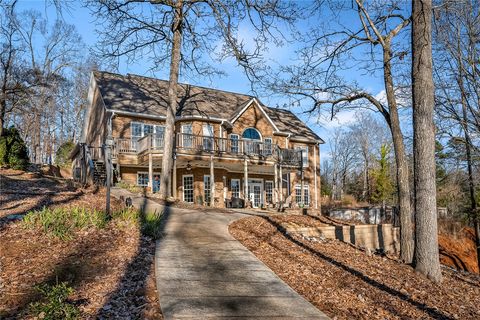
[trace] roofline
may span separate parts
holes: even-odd
[[[254,97],[237,113],[237,115],[232,119],[231,123],[233,124],[236,120],[238,120],[243,113],[251,106],[254,101],[256,104],[275,130],[276,132],[280,132],[278,128],[262,107],[258,100]]]
[[[321,139],[311,139],[299,137],[292,137],[291,136],[290,141],[298,142],[315,143],[322,144],[326,143],[320,138]]]
[[[142,113],[126,111],[122,110],[108,108],[106,112],[111,112],[116,114],[119,115],[132,116],[157,120],[166,120],[166,116],[154,115]],[[231,122],[225,119],[213,117],[193,116],[188,116],[182,117],[176,116],[175,119],[178,120],[209,120],[213,122],[222,122],[229,123]]]

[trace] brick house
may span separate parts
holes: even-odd
[[[176,115],[174,166],[169,184],[169,192],[176,200],[219,207],[244,204],[254,207],[274,206],[281,202],[292,207],[306,206],[320,208],[320,144],[325,142],[290,111],[265,106],[253,96],[182,84],[179,89],[179,109]],[[104,178],[104,145],[109,132],[113,138],[112,159],[115,181],[146,187],[148,191],[157,191],[163,151],[164,123],[166,114],[168,81],[133,75],[123,75],[94,71],[91,76],[88,98],[89,103],[80,142],[72,154],[75,178],[85,181],[94,180],[101,183]]]

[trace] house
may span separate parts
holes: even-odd
[[[252,96],[179,83],[179,109],[176,115],[174,165],[168,192],[177,200],[220,207],[242,204],[258,207],[274,206],[280,203],[295,207],[309,206],[318,209],[320,198],[320,144],[325,143],[296,116],[290,111],[266,106]],[[135,75],[122,75],[106,72],[94,71],[91,76],[85,120],[80,142],[72,154],[75,179],[93,180],[100,183],[105,180],[104,147],[109,132],[113,138],[112,159],[114,171],[114,180],[144,187],[149,191],[157,192],[163,152],[164,122],[166,118],[168,81]]]

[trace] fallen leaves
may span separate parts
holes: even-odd
[[[1,219],[12,214],[22,215],[28,210],[46,205],[54,207],[87,207],[93,209],[104,209],[105,194],[103,189],[74,189],[62,180],[26,174],[20,171],[8,170],[0,170],[0,191],[8,187],[9,193],[0,195],[0,221],[1,225],[0,238],[0,318],[11,319],[28,318],[24,313],[29,303],[39,298],[33,287],[38,284],[60,281],[68,281],[75,290],[72,300],[79,305],[83,319],[111,318],[124,319],[162,319],[155,283],[154,266],[155,241],[141,235],[138,224],[119,225],[112,221],[103,229],[91,228],[77,232],[71,241],[63,241],[46,235],[40,230],[23,228],[21,221]],[[122,207],[121,202],[113,200],[112,205],[113,209]],[[13,190],[22,190],[23,194],[16,194]],[[34,190],[29,196],[27,191]],[[43,192],[41,196],[35,194]]]
[[[321,241],[310,241],[302,237],[283,234],[278,228],[280,220],[285,219],[276,217],[250,217],[239,220],[231,224],[229,230],[234,237],[241,242],[290,286],[323,311],[333,318],[342,319],[418,319],[440,318],[445,319],[480,319],[480,277],[473,274],[457,272],[447,268],[443,268],[444,280],[441,285],[437,285],[415,273],[411,267],[400,263],[394,259],[374,255],[368,256],[363,252],[337,240]]]

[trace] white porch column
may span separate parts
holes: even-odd
[[[321,178],[321,174],[320,176],[321,170],[321,157],[320,144],[318,144],[318,169],[319,173],[318,182],[318,193],[320,193],[320,200],[318,204],[319,213],[320,215],[322,214],[321,210],[322,206],[321,197],[321,182],[322,184]]]
[[[148,187],[150,188],[150,192],[154,193],[153,192],[153,156],[151,152],[149,152],[149,159],[148,176]]]
[[[248,195],[248,164],[246,156],[244,159],[244,194],[245,206],[247,202],[249,200]]]
[[[317,150],[315,145],[314,148],[314,191],[315,193],[314,197],[315,205],[315,209],[318,209],[318,195],[317,176],[317,155],[316,157]]]
[[[279,193],[280,198],[280,202],[283,202],[283,180],[282,167],[280,164],[279,171],[279,188],[280,192]]]
[[[278,176],[277,165],[275,162],[274,167],[274,198],[273,200],[276,205],[278,204]]]
[[[210,196],[211,194],[210,205],[212,207],[214,207],[215,203],[215,183],[214,170],[214,166],[213,155],[211,155],[210,158]]]
[[[177,197],[177,173],[176,158],[174,158],[173,163],[172,180],[172,196],[176,201]]]

